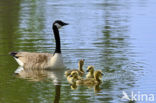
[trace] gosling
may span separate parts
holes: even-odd
[[[90,78],[78,80],[76,82],[77,85],[84,85],[89,86],[98,85],[99,83],[99,86],[102,82],[102,80],[101,79],[103,74],[102,71],[98,70],[94,72],[94,78]]]
[[[82,60],[79,60],[78,65],[78,69],[69,70],[65,71],[65,76],[68,77],[71,73],[73,71],[77,71],[79,76],[81,76],[81,78],[84,74],[83,66],[84,64],[84,59],[80,59]]]
[[[70,75],[67,77],[67,81],[71,84],[76,84],[76,81],[81,79],[77,71],[72,71]]]
[[[85,71],[89,73],[88,74],[87,73],[86,78],[94,78],[94,66],[88,66],[87,71]]]

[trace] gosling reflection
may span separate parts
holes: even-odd
[[[61,84],[61,81],[63,77],[64,71],[64,69],[54,70],[50,70],[36,69],[25,69],[21,67],[18,67],[15,72],[16,76],[20,78],[26,79],[30,81],[40,81],[49,79],[53,81],[54,85],[58,85]]]
[[[98,85],[86,86],[90,89],[93,88],[95,93],[99,93],[101,91],[100,84],[96,84]],[[71,86],[71,90],[75,90],[79,87],[78,86],[75,82],[74,84],[71,84],[70,88]]]
[[[94,86],[94,91],[95,93],[99,93],[101,91],[100,84],[98,84]]]
[[[74,84],[70,84],[72,85],[70,86],[72,90],[76,90],[77,88],[77,86],[75,82]]]

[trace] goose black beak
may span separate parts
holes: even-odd
[[[69,23],[64,23],[63,26],[69,25]]]

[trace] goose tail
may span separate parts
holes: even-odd
[[[19,52],[10,52],[9,54],[14,57],[17,58],[19,58],[15,55]]]

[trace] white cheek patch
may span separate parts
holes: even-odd
[[[60,24],[56,23],[53,25],[57,26],[58,29],[62,27]]]

